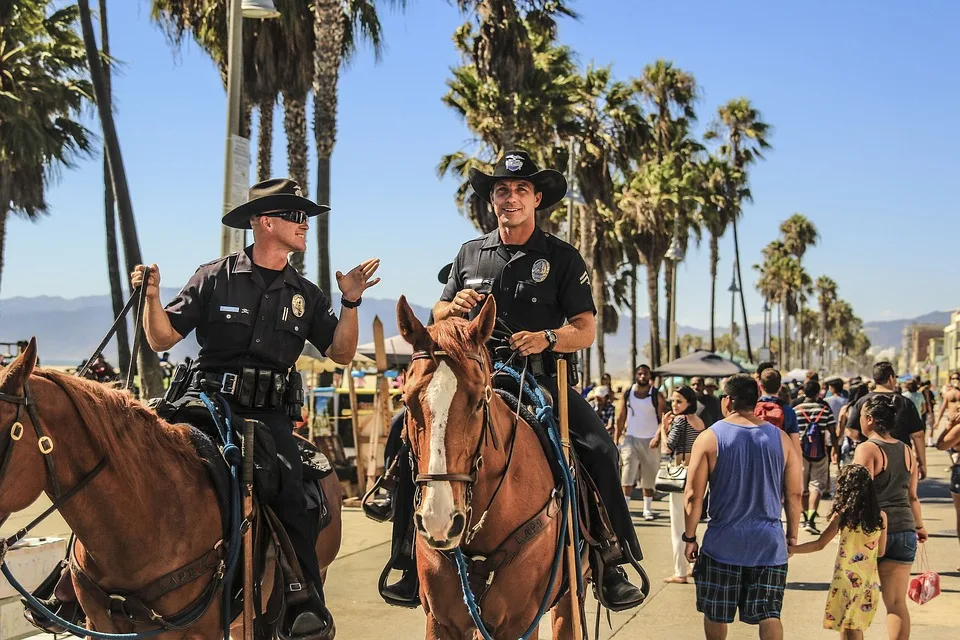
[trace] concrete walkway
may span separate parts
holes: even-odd
[[[423,637],[423,612],[387,607],[376,593],[376,581],[388,553],[390,526],[373,523],[355,509],[344,512],[344,539],[340,557],[331,568],[326,595],[337,622],[338,638],[370,640],[409,640]],[[608,628],[604,617],[600,637],[621,639],[648,638],[679,640],[702,638],[700,615],[695,610],[694,585],[665,585],[660,581],[672,572],[667,503],[654,503],[662,518],[650,523],[641,521],[638,502],[630,504],[646,558],[643,563],[653,582],[651,594],[641,609],[612,615],[613,629]],[[909,603],[913,623],[913,638],[920,640],[944,640],[960,637],[960,574],[957,570],[959,559],[955,514],[947,487],[948,458],[943,452],[929,451],[930,478],[920,484],[924,518],[932,539],[926,545],[931,568],[941,573],[943,595],[923,606]],[[822,629],[823,609],[836,551],[836,542],[819,554],[797,556],[791,560],[783,617],[787,638],[838,638],[839,634]],[[17,514],[3,526],[5,534],[25,524],[46,505],[37,504],[27,513]],[[62,535],[68,532],[65,524],[56,515],[38,530],[38,535]],[[886,638],[885,617],[879,612],[866,636],[870,640]],[[737,623],[730,627],[730,639],[757,637],[756,628]],[[591,596],[588,617],[592,635],[595,607]],[[801,531],[801,541],[810,540],[811,535]],[[820,507],[821,514],[828,512],[829,502]],[[548,638],[546,625],[542,637]]]

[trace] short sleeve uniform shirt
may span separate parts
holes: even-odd
[[[277,371],[289,369],[300,355],[307,339],[323,354],[331,344],[338,321],[325,294],[288,264],[268,287],[259,270],[253,268],[252,246],[241,252],[227,256],[201,266],[178,294],[165,308],[173,328],[183,337],[195,329],[200,347],[197,366],[204,371],[236,371],[243,367],[267,368]]]
[[[503,244],[498,230],[464,244],[455,259],[441,299],[448,302],[453,300],[458,291],[469,288],[495,297],[499,316],[512,330],[538,331],[559,329],[569,319],[585,312],[596,313],[590,285],[590,276],[587,272],[583,258],[574,247],[537,227],[525,245],[509,246]]]

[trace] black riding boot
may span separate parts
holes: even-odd
[[[641,605],[645,598],[641,589],[630,583],[624,570],[618,566],[608,566],[604,568],[601,586],[605,602],[611,610],[618,611],[632,608]]]
[[[361,505],[366,516],[378,522],[385,522],[393,520],[395,515],[395,494],[398,488],[399,476],[408,465],[401,464],[401,459],[406,457],[406,450],[403,446],[402,436],[405,408],[401,408],[393,417],[384,453],[385,473],[364,496]]]

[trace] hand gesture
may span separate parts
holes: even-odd
[[[160,273],[156,263],[149,265],[150,273],[146,293],[147,297],[155,299],[159,298]],[[131,288],[136,289],[140,287],[143,282],[143,277],[145,266],[141,264],[135,266],[134,270],[131,274]]]
[[[370,279],[378,268],[380,264],[380,260],[376,258],[366,260],[346,274],[339,271],[335,272],[338,286],[343,296],[343,298],[351,302],[356,302],[367,289],[379,283],[381,278]]]
[[[485,295],[472,289],[467,288],[459,291],[451,302],[453,309],[456,314],[467,314],[478,304],[483,301]]]

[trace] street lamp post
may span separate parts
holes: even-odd
[[[678,267],[684,256],[684,251],[675,232],[672,242],[665,255],[666,259],[671,261],[674,265],[671,282],[673,294],[671,303],[667,320],[670,328],[669,334],[670,338],[667,347],[667,363],[675,358],[674,349],[679,343],[677,334],[676,311],[678,299],[677,292],[677,275]]]
[[[735,312],[736,294],[740,292],[740,289],[737,283],[736,271],[737,267],[736,260],[733,267],[733,274],[731,284],[728,288],[728,290],[731,294],[731,311],[730,334],[730,338],[731,360],[735,353]]]
[[[275,8],[272,0],[230,0],[228,12],[228,50],[227,93],[228,97],[223,204],[223,214],[246,201],[249,184],[249,165],[250,161],[249,140],[239,135],[241,97],[242,59],[242,21],[244,17],[261,19],[278,17],[280,13]],[[245,231],[222,226],[221,255],[227,255],[244,249]]]

